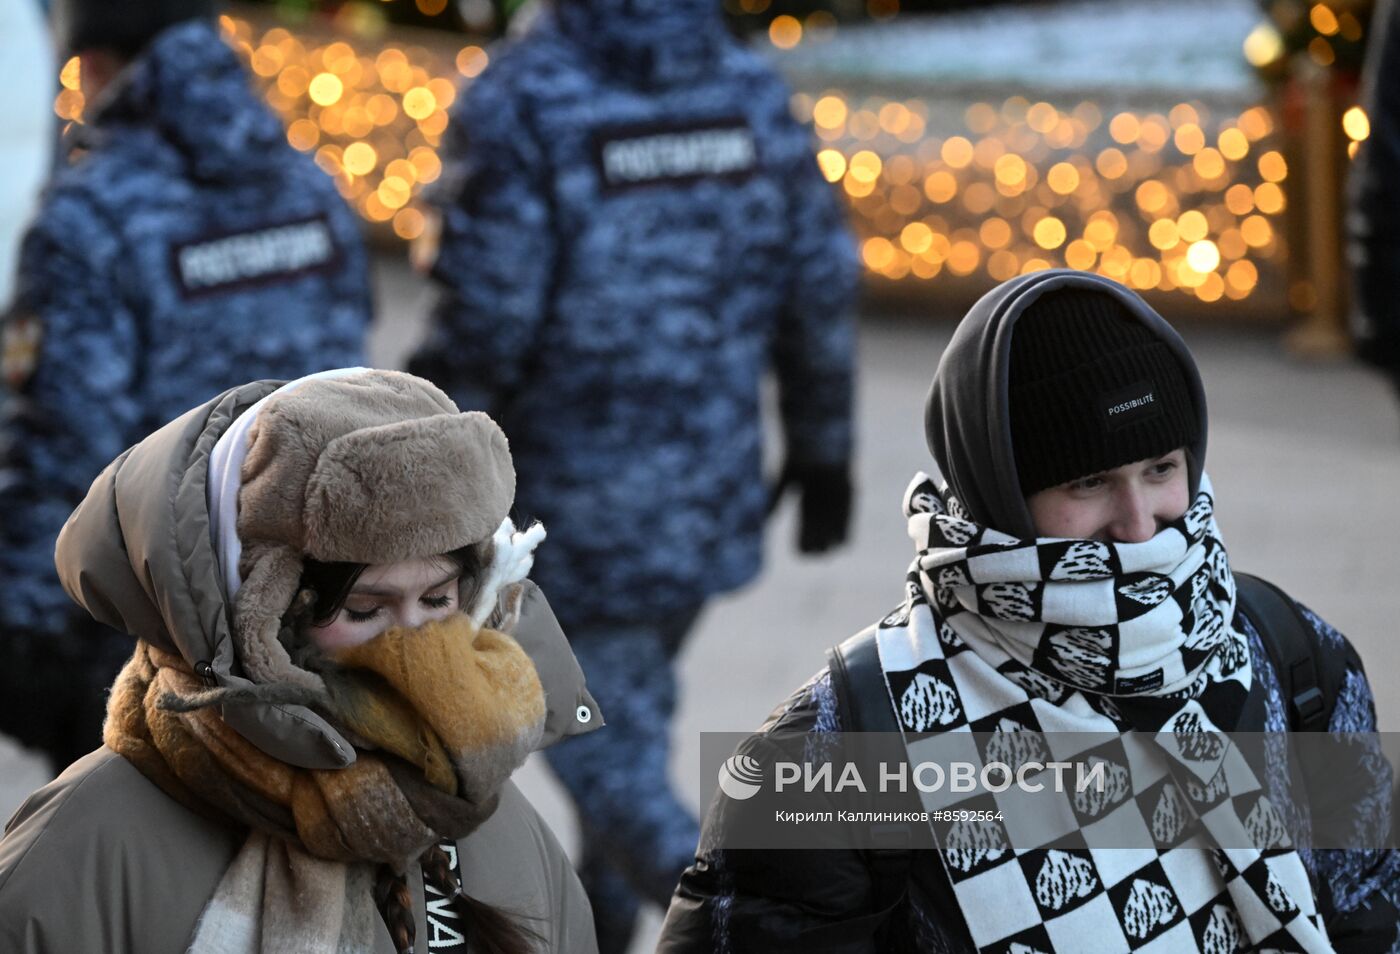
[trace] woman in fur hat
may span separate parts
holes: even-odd
[[[488,416],[461,412],[432,384],[403,373],[358,369],[236,388],[177,419],[125,453],[102,473],[65,527],[56,552],[68,593],[98,620],[136,637],[136,650],[112,690],[102,746],[25,802],[0,842],[0,949],[28,954],[234,952],[589,951],[595,947],[588,904],[557,842],[508,778],[531,750],[602,724],[575,662],[539,591],[525,579],[543,528],[516,531],[508,517],[515,476],[505,438]]]

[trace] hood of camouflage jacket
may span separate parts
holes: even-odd
[[[254,178],[286,163],[284,126],[251,87],[251,77],[233,50],[223,41],[215,24],[195,19],[165,29],[95,98],[87,116],[98,138],[121,135],[124,129],[147,126],[163,139],[172,142],[186,158],[194,178],[205,182]]]
[[[928,445],[943,478],[975,522],[1026,540],[1036,536],[1016,470],[1010,418],[1009,386],[1011,342],[1017,320],[1041,294],[1057,289],[1074,288],[1097,291],[1119,300],[1126,310],[1161,340],[1180,363],[1198,419],[1198,437],[1188,454],[1190,494],[1193,500],[1199,488],[1206,453],[1207,417],[1204,389],[1193,357],[1178,333],[1135,292],[1109,279],[1070,269],[1051,269],[1017,277],[998,285],[976,302],[960,322],[939,362],[925,405],[925,431]]]
[[[691,82],[711,72],[727,38],[719,0],[556,0],[556,14],[560,31],[600,59],[610,76],[644,85],[669,85]]]
[[[59,577],[69,595],[100,622],[182,656],[210,686],[233,687],[248,684],[235,649],[229,603],[215,551],[207,502],[209,457],[218,439],[236,418],[284,382],[264,380],[232,389],[177,418],[122,454],[99,475],[60,533],[55,553]],[[585,733],[603,725],[577,662],[539,589],[528,583],[519,623],[512,634],[534,663],[545,691],[547,711],[541,748],[564,736]],[[287,763],[309,768],[338,769],[356,760],[354,750],[328,722],[302,705],[259,702],[224,706],[225,719],[262,750]]]

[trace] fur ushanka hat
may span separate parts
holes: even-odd
[[[505,435],[489,417],[479,412],[460,413],[445,393],[421,378],[394,371],[364,371],[340,377],[308,380],[294,390],[272,394],[253,422],[242,467],[236,527],[243,553],[238,564],[242,582],[233,606],[234,635],[245,672],[257,683],[298,685],[314,691],[323,688],[317,675],[295,666],[278,637],[282,619],[296,595],[306,556],[321,561],[386,563],[441,554],[490,539],[512,505],[516,479]]]

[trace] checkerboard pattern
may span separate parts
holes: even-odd
[[[1148,544],[1118,545],[1066,540],[1017,541],[970,523],[944,489],[923,477],[906,492],[906,510],[919,554],[906,579],[906,601],[877,625],[876,636],[890,698],[905,736],[910,763],[1004,763],[1028,785],[978,786],[964,793],[947,784],[920,795],[930,813],[954,808],[983,814],[931,822],[952,887],[978,950],[1000,952],[1232,952],[1238,950],[1331,951],[1305,869],[1249,763],[1222,733],[1235,725],[1251,682],[1248,648],[1233,627],[1234,583],[1214,525],[1208,480],[1189,512]],[[1103,784],[1077,791],[1070,771],[1057,791],[1049,762],[1069,762],[1102,772]]]

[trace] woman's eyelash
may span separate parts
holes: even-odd
[[[425,605],[431,608],[443,608],[449,605],[452,599],[451,594],[444,594],[444,595],[428,597],[422,597],[421,602]]]
[[[382,607],[376,607],[371,610],[365,611],[356,611],[346,606],[345,610],[348,619],[354,622],[363,622],[368,621],[379,615]]]

